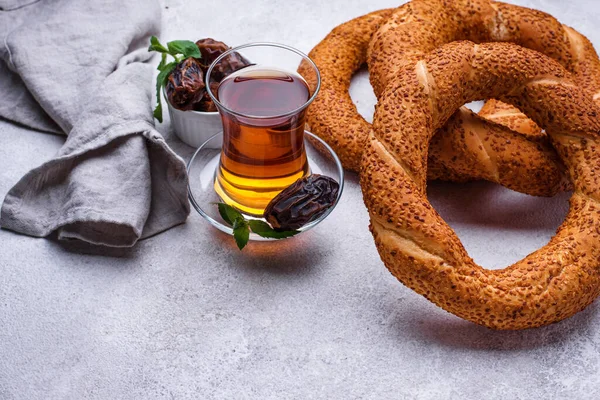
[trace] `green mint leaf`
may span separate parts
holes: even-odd
[[[162,53],[161,56],[161,61],[158,66],[157,69],[158,71],[162,71],[162,70],[165,66],[166,65],[167,53]]]
[[[162,105],[160,101],[159,99],[159,101],[153,112],[153,117],[157,119],[158,121],[162,123],[163,120],[162,115]]]
[[[247,221],[243,217],[234,219],[233,228],[234,238],[239,249],[241,250],[245,247],[249,240],[249,236],[250,232]]]
[[[245,247],[249,240],[250,230],[260,236],[265,238],[282,239],[294,236],[301,232],[297,230],[289,231],[276,231],[267,223],[261,220],[246,220],[240,212],[231,206],[224,203],[215,203],[218,207],[219,213],[223,219],[233,227],[234,238],[239,249],[241,250]]]
[[[173,70],[176,67],[177,63],[173,62],[163,66],[159,73],[157,77],[156,84],[156,91],[157,105],[154,111],[153,115],[159,122],[163,122],[162,114],[162,110],[161,89],[165,84],[169,75]]]
[[[236,229],[242,226],[247,225],[247,221],[242,217],[239,217],[235,219],[233,223],[233,229]]]
[[[157,85],[161,85],[161,87],[165,85],[170,74],[175,68],[178,64],[176,62],[172,62],[163,66],[163,67],[159,73],[157,79]]]
[[[152,36],[150,40],[150,45],[148,49],[148,51],[156,51],[162,53],[168,53],[168,51],[159,41],[157,37],[153,36]]]
[[[194,42],[186,40],[176,40],[167,43],[169,53],[174,56],[178,54],[182,54],[184,58],[194,57],[195,58],[201,58],[201,54],[198,48]]]
[[[240,219],[244,220],[243,215],[237,210],[231,206],[224,203],[216,203],[218,207],[219,212],[221,216],[225,221],[234,226],[235,222]]]
[[[248,223],[253,232],[262,237],[267,238],[281,239],[291,237],[301,232],[297,230],[289,231],[277,231],[273,229],[270,225],[263,221],[259,220],[249,220]]]

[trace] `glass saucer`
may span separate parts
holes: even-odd
[[[188,163],[187,168],[189,177],[188,196],[193,207],[200,215],[218,229],[233,236],[233,228],[221,218],[217,206],[213,203],[222,202],[213,187],[215,176],[219,163],[222,138],[222,131],[213,136],[198,148]],[[305,131],[305,145],[310,169],[312,173],[324,175],[332,178],[339,183],[339,189],[336,200],[332,207],[319,218],[300,228],[299,231],[304,232],[316,226],[332,212],[342,195],[344,183],[344,171],[339,159],[331,147],[311,132]],[[274,240],[260,237],[254,233],[250,233],[250,240]],[[256,217],[245,215],[249,219],[256,219]]]

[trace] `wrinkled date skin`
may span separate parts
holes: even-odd
[[[206,87],[204,81],[204,74],[200,62],[194,58],[187,58],[178,64],[169,76],[166,86],[166,91],[169,102],[176,108],[184,111],[194,109],[195,105],[200,102],[203,97],[206,93]]]
[[[200,101],[194,106],[194,110],[196,111],[205,112],[217,112],[218,110],[216,106],[210,97],[207,91],[205,93]]]
[[[339,188],[339,184],[331,178],[326,176],[314,174],[298,180],[293,184],[285,189],[272,200],[265,209],[264,216],[274,229],[282,231],[295,230],[318,218],[330,208],[335,202]]]
[[[207,89],[199,102],[195,105],[194,109],[195,111],[210,112],[217,112],[218,110],[212,99],[208,93]],[[210,86],[210,90],[216,95],[218,89],[219,83],[215,82],[211,82]]]
[[[220,82],[222,79],[235,72],[247,66],[252,64],[240,54],[235,51],[221,60],[219,62],[213,70],[214,78],[215,80]]]
[[[205,69],[205,73],[209,66],[223,53],[230,49],[225,43],[209,38],[197,40],[196,45],[199,49],[202,56],[201,61]],[[234,52],[220,61],[213,70],[213,80],[219,82],[224,78],[234,72],[249,65],[251,63],[238,53]]]
[[[210,65],[211,63],[223,53],[230,49],[225,43],[215,40],[211,38],[204,38],[206,39],[201,39],[196,42],[196,45],[199,49],[202,57],[201,62],[206,70]]]

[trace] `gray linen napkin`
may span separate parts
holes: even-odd
[[[67,140],[54,159],[27,173],[7,194],[1,210],[0,223],[2,227],[41,238],[57,230],[60,239],[77,239],[96,244],[119,247],[133,246],[139,238],[148,237],[185,221],[189,212],[185,164],[168,146],[154,127],[151,111],[152,67],[145,62],[150,58],[147,49],[150,35],[159,33],[160,8],[156,0],[90,0],[0,0],[0,90],[0,116],[42,131],[68,134]],[[14,156],[26,157],[34,155],[23,154]]]

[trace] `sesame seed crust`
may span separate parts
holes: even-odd
[[[365,140],[371,127],[358,113],[348,93],[352,75],[368,60],[370,75],[376,94],[380,95],[388,81],[406,64],[415,62],[440,45],[454,40],[465,39],[477,42],[488,41],[511,41],[544,53],[555,59],[575,75],[577,83],[593,94],[600,91],[600,63],[592,45],[585,37],[543,12],[487,0],[414,0],[395,9],[380,10],[354,19],[337,27],[308,54],[320,68],[322,80],[321,92],[306,112],[309,129],[329,143],[339,155],[345,168],[358,172]],[[534,122],[512,106],[493,100],[486,103],[479,116],[464,108],[455,113],[431,142],[428,163],[428,179],[459,181],[485,179],[531,195],[550,196],[571,187],[563,165],[546,136]],[[431,84],[429,90],[437,90]]]
[[[582,310],[600,295],[600,109],[589,95],[575,84],[577,80],[557,62],[540,53],[509,43],[477,44],[464,41],[444,45],[412,63],[403,66],[381,94],[362,160],[360,176],[363,195],[371,220],[370,228],[380,255],[387,268],[404,284],[444,309],[464,319],[493,329],[522,329],[542,326],[562,320]],[[574,190],[567,217],[548,244],[520,261],[502,270],[487,270],[477,265],[469,256],[455,233],[431,206],[426,196],[427,164],[429,145],[436,132],[462,104],[479,98],[493,98],[517,107],[545,130],[571,177]],[[422,79],[426,68],[428,80]]]

